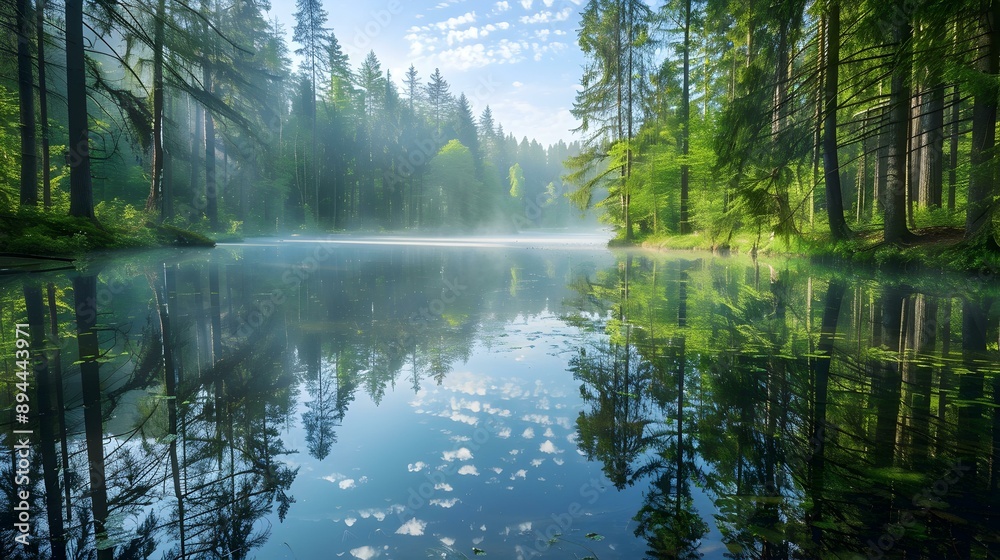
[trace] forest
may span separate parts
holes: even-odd
[[[5,30],[0,68],[0,206],[7,217],[22,216],[15,249],[36,246],[62,227],[57,218],[69,215],[141,237],[148,221],[220,236],[295,231],[441,229],[464,231],[487,228],[509,231],[536,226],[561,226],[576,215],[564,195],[562,162],[579,151],[579,145],[562,142],[546,147],[524,136],[520,141],[492,116],[486,87],[472,98],[454,91],[438,68],[425,76],[412,64],[404,76],[393,76],[371,51],[362,61],[350,61],[333,33],[327,12],[319,0],[299,0],[289,45],[287,30],[268,18],[268,2],[81,2],[51,3],[25,1],[4,3],[0,15]],[[48,230],[36,224],[40,212],[56,221]]]
[[[860,1],[671,0],[652,8],[640,0],[587,1],[581,15],[579,44],[588,59],[574,107],[583,139],[583,151],[569,160],[574,202],[602,207],[625,241],[699,233],[717,247],[727,246],[742,234],[756,247],[772,238],[787,239],[868,240],[897,247],[918,242],[956,244],[980,253],[996,251],[997,161],[995,151],[1000,50],[1000,7],[994,2],[944,2],[929,0]]]
[[[1000,39],[994,3],[897,0],[892,2],[673,0],[652,6],[639,0],[592,0],[579,7],[578,45],[586,59],[571,112],[578,123],[570,138],[547,147],[503,129],[489,107],[490,90],[455,94],[438,67],[393,76],[371,51],[362,61],[349,61],[319,0],[298,0],[291,34],[268,18],[267,2],[66,2],[64,6],[24,0],[3,5],[4,57],[0,67],[0,197],[7,217],[20,216],[17,239],[9,223],[3,234],[10,245],[33,246],[63,229],[30,231],[40,212],[53,219],[67,215],[122,228],[135,237],[152,221],[219,236],[291,231],[514,230],[537,226],[565,226],[590,207],[598,207],[623,243],[659,242],[692,234],[712,248],[793,240],[846,242],[847,252],[875,243],[894,248],[915,244],[945,245],[983,256],[997,253],[995,214],[998,174],[995,152]]]

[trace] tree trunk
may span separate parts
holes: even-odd
[[[66,63],[67,95],[70,177],[70,216],[95,219],[94,211],[93,190],[90,165],[87,90],[83,30],[83,0],[66,0]]]
[[[61,350],[59,346],[58,329],[58,313],[56,301],[54,284],[49,283],[47,287],[47,300],[50,322],[50,334],[53,345],[50,358],[50,371],[55,371],[54,386],[54,405],[57,416],[62,464],[62,470],[65,478],[69,476],[68,432],[66,426],[61,359]],[[71,498],[71,485],[65,482],[63,486],[66,511],[66,522],[70,523],[72,519]]]
[[[102,402],[99,355],[100,351],[96,326],[97,308],[97,280],[95,276],[77,276],[73,281],[81,378],[87,453],[89,468],[90,495],[95,535],[99,541],[107,538],[106,522],[109,514],[105,466]],[[113,548],[98,548],[97,560],[113,560]]]
[[[43,200],[44,208],[49,209],[51,205],[51,182],[49,144],[47,93],[47,85],[44,42],[44,15],[46,0],[39,0],[36,10],[36,29],[39,99],[39,118],[41,138]]]
[[[162,198],[163,150],[163,115],[164,111],[163,78],[164,26],[165,10],[165,0],[158,0],[154,18],[152,102],[153,106],[151,187],[146,204],[146,210],[150,211],[159,208],[161,219],[167,218]]]
[[[944,108],[945,86],[940,80],[940,78],[932,68],[931,82],[933,87],[926,93],[927,98],[923,119],[923,139],[921,143],[920,159],[921,163],[920,182],[920,200],[921,204],[931,208],[941,208],[943,200],[943,159],[944,137]]]
[[[20,111],[20,139],[21,151],[20,174],[20,205],[25,206],[37,206],[37,186],[36,127],[34,107],[34,95],[32,69],[32,56],[30,50],[30,35],[34,22],[30,0],[17,0],[17,50],[18,84]]]
[[[958,165],[958,158],[960,134],[960,113],[961,101],[959,84],[955,84],[952,96],[950,144],[949,181],[948,198],[947,207],[949,211],[955,211],[956,207],[957,173]]]
[[[206,108],[204,112],[205,158],[205,176],[206,216],[208,217],[212,231],[218,231],[218,215],[216,173],[216,153],[214,119],[210,110]],[[207,92],[212,93],[212,77],[207,60],[203,72],[203,79]]]
[[[56,430],[56,415],[52,405],[52,390],[51,385],[52,371],[47,353],[43,350],[46,344],[43,295],[40,287],[26,284],[23,288],[32,348],[36,350],[34,368],[35,382],[37,386],[36,396],[45,494],[46,509],[52,558],[58,560],[66,560],[66,544],[61,505],[56,450],[55,452]],[[55,376],[58,380],[58,369]]]
[[[996,192],[996,160],[993,155],[996,134],[998,89],[994,82],[1000,69],[1000,2],[992,2],[981,14],[981,32],[978,48],[978,69],[984,76],[975,84],[972,131],[972,139],[970,159],[972,167],[969,180],[965,240],[971,243],[982,243],[989,248],[999,249],[992,233],[992,220],[995,209],[993,198]]]
[[[836,241],[848,238],[851,233],[845,221],[837,139],[837,122],[840,38],[840,11],[839,0],[831,0],[828,5],[826,37],[828,42],[826,46],[826,78],[824,86],[825,102],[823,145],[825,180],[825,191],[827,202],[827,212],[831,235]]]
[[[910,41],[912,37],[912,29],[908,21],[902,20],[894,24],[893,37],[897,51],[894,71],[892,72],[888,122],[888,142],[886,188],[882,195],[884,218],[883,231],[885,243],[900,243],[913,239],[906,225],[906,190],[908,125],[910,105],[910,79],[912,71],[910,60]]]
[[[679,233],[684,234],[692,233],[689,221],[689,166],[687,160],[689,153],[690,125],[690,54],[691,0],[685,0],[684,36],[683,81],[680,121],[681,119],[681,155],[682,159],[680,183],[680,198]]]

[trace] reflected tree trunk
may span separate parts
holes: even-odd
[[[45,312],[41,287],[26,284],[23,289],[32,348],[35,356],[34,370],[41,451],[49,541],[53,560],[62,560],[66,558],[66,544],[61,506],[55,440],[57,436],[55,428],[55,412],[52,406],[51,370],[48,356],[45,350],[46,344],[44,317]],[[37,551],[38,542],[34,541],[31,546]]]
[[[836,280],[830,282],[826,294],[818,350],[820,356],[812,361],[812,368],[814,388],[814,401],[813,414],[810,431],[809,482],[812,493],[812,508],[809,514],[813,542],[819,551],[823,549],[822,543],[823,531],[813,523],[822,520],[826,460],[827,416],[829,375],[841,306],[846,292],[845,283]]]
[[[50,371],[56,372],[53,380],[55,401],[58,423],[58,430],[60,439],[63,477],[65,477],[63,485],[66,513],[66,524],[72,523],[71,485],[68,478],[70,473],[67,426],[65,415],[65,403],[63,387],[61,355],[58,327],[58,317],[56,301],[55,286],[49,282],[47,289],[47,295],[50,323],[50,334],[52,343],[52,349],[50,359]]]
[[[97,560],[113,560],[113,549],[101,546],[101,541],[107,538],[106,522],[109,514],[106,482],[102,406],[102,396],[99,357],[100,352],[98,336],[95,328],[97,315],[97,277],[92,275],[82,276],[73,279],[74,296],[82,387],[87,454],[89,466],[90,495],[94,520],[94,532],[98,541]]]
[[[170,320],[170,309],[166,304],[167,276],[173,268],[165,265],[164,270],[163,294],[158,280],[154,275],[149,278],[156,305],[161,337],[163,375],[168,417],[168,434],[171,438],[168,449],[173,486],[177,507],[180,557],[186,558],[185,507],[177,445],[178,441],[177,416],[177,381],[173,350],[174,342]]]
[[[912,452],[915,465],[919,465],[929,457],[931,438],[930,432],[931,400],[933,374],[933,367],[927,359],[936,347],[936,334],[935,330],[938,307],[937,301],[929,300],[926,296],[918,295],[914,303],[914,329],[915,333],[913,347],[912,378],[910,406],[911,410],[911,424]]]
[[[891,286],[884,289],[881,299],[881,344],[890,353],[895,353],[897,358],[884,361],[880,364],[877,375],[872,382],[872,396],[876,413],[876,422],[873,437],[871,442],[873,462],[876,467],[885,467],[892,466],[896,451],[896,436],[900,409],[901,371],[901,333],[903,308],[907,292],[897,286]]]

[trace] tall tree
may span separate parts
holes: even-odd
[[[980,244],[994,251],[1000,250],[993,235],[993,217],[995,213],[998,174],[996,164],[999,160],[994,156],[996,133],[998,93],[1000,89],[997,82],[997,76],[1000,72],[1000,2],[981,2],[982,7],[979,14],[978,55],[977,68],[982,75],[981,79],[973,81],[974,102],[972,122],[972,141],[970,158],[972,166],[969,180],[965,238],[968,242]]]
[[[601,186],[608,187],[609,196],[618,199],[618,220],[622,226],[624,239],[629,242],[634,236],[630,207],[631,202],[630,181],[633,158],[632,140],[643,121],[642,109],[650,54],[654,45],[650,37],[652,14],[647,3],[635,0],[590,0],[583,11],[579,40],[580,48],[588,59],[581,82],[582,89],[578,92],[571,113],[581,121],[577,130],[587,137],[584,152],[569,163],[574,170],[567,178],[579,187],[571,196],[578,206],[587,207],[592,203],[593,193]],[[596,171],[609,159],[606,173]]]
[[[66,0],[65,5],[66,49],[66,67],[69,151],[70,177],[70,215],[95,219],[94,208],[89,139],[87,82],[85,60],[85,47],[83,33],[83,0]]]
[[[891,11],[883,15],[891,21],[891,38],[894,51],[890,84],[888,115],[887,183],[882,199],[884,213],[883,228],[884,240],[888,243],[898,243],[910,241],[914,237],[907,227],[906,218],[908,121],[910,113],[910,86],[912,71],[912,42],[911,10],[907,9],[906,0],[897,0],[884,8]]]
[[[153,65],[152,104],[153,111],[151,183],[150,190],[146,205],[148,211],[160,208],[161,218],[165,217],[165,207],[163,203],[163,171],[164,167],[163,138],[164,99],[163,86],[164,32],[166,12],[165,7],[165,0],[157,0],[153,24],[154,28],[153,45]]]
[[[293,30],[293,39],[302,46],[294,52],[302,57],[310,80],[312,97],[309,101],[308,108],[311,125],[312,139],[310,143],[312,151],[312,180],[306,182],[312,185],[314,190],[313,207],[314,214],[318,222],[319,184],[318,164],[316,155],[317,145],[316,101],[317,91],[317,75],[322,72],[323,54],[329,55],[331,42],[329,31],[324,27],[328,16],[320,0],[296,0],[297,11],[295,13],[296,24]]]
[[[426,86],[426,93],[428,104],[430,105],[431,115],[436,133],[440,136],[442,129],[442,123],[444,118],[451,103],[450,87],[448,83],[441,74],[439,69],[435,67],[435,70]]]
[[[405,74],[403,81],[407,97],[409,109],[411,113],[415,114],[417,105],[419,104],[421,97],[421,85],[419,76],[417,71],[413,64],[411,64]]]
[[[687,159],[689,155],[690,135],[690,62],[691,36],[691,0],[684,0],[683,74],[682,97],[680,115],[680,122],[681,131],[680,146],[682,161],[680,172],[680,203],[679,232],[684,235],[691,232],[689,220],[689,194],[690,166]]]
[[[51,181],[49,145],[48,100],[47,74],[46,69],[45,48],[44,16],[47,0],[38,0],[36,10],[36,30],[39,103],[39,120],[41,136],[43,204],[46,209],[51,208]]]
[[[845,221],[838,149],[837,132],[837,122],[840,52],[840,0],[828,0],[826,7],[825,52],[824,114],[823,133],[823,155],[825,174],[825,184],[828,220],[831,234],[834,239],[842,240],[850,236],[850,231]]]
[[[20,108],[21,163],[20,168],[20,205],[37,206],[37,184],[36,127],[34,107],[34,87],[32,70],[31,33],[34,23],[31,0],[17,0],[16,12],[17,24],[17,49],[18,85]]]

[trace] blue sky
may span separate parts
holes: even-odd
[[[324,0],[331,27],[355,68],[372,49],[398,85],[411,62],[424,80],[438,67],[456,95],[462,91],[471,99],[476,117],[489,103],[498,122],[519,138],[527,136],[547,145],[560,139],[571,140],[576,121],[569,113],[580,79],[584,58],[576,43],[582,0],[388,0],[347,2]],[[272,15],[285,27],[290,42],[296,0],[272,0]]]

